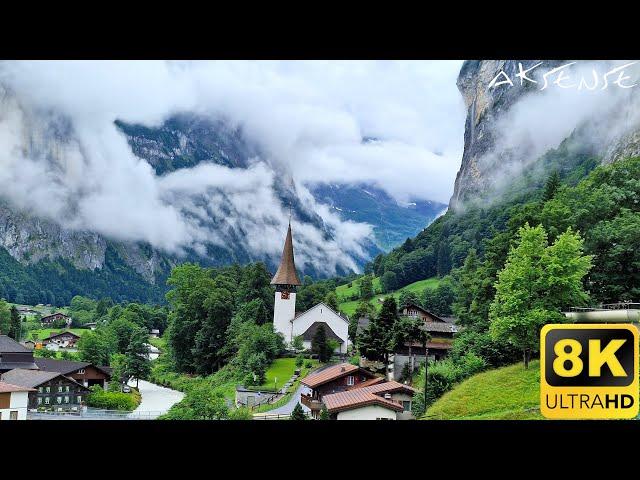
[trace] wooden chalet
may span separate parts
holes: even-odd
[[[7,371],[17,368],[30,369],[36,369],[38,368],[34,361],[33,351],[17,342],[11,338],[5,335],[0,335],[0,374]]]

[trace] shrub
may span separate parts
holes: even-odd
[[[92,407],[101,409],[110,410],[133,411],[137,406],[138,402],[135,395],[117,392],[104,391],[100,386],[96,385],[90,388],[91,392],[87,398],[87,404]]]
[[[307,360],[304,365],[305,367],[305,368],[309,369],[313,367],[313,363],[309,360]]]
[[[299,355],[296,357],[295,366],[299,368],[304,364],[304,357],[303,355]]]

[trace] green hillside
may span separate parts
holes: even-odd
[[[415,282],[393,292],[385,294],[379,293],[381,289],[379,276],[373,279],[373,287],[376,294],[371,300],[372,304],[379,310],[382,304],[375,299],[392,294],[397,300],[402,291],[412,291],[419,295],[427,288],[434,288],[438,286],[440,279],[435,277]],[[336,287],[336,293],[339,304],[339,309],[346,314],[350,315],[354,314],[360,300],[349,300],[359,295],[359,286],[360,278],[348,284],[343,285]]]
[[[469,378],[445,394],[430,407],[423,419],[442,420],[498,419],[503,420],[530,420],[543,418],[539,410],[539,382],[540,378],[539,361],[531,361],[529,369],[525,370],[522,363],[480,373]]]

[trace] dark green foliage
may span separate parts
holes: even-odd
[[[306,420],[307,418],[300,404],[301,403],[297,403],[292,412],[290,418],[290,420]]]
[[[555,169],[550,176],[549,176],[545,185],[543,194],[542,199],[544,203],[554,198],[561,184],[561,180],[559,172]]]
[[[311,349],[313,353],[318,355],[320,362],[325,363],[330,359],[333,352],[329,343],[327,337],[326,331],[322,323],[317,329],[312,339],[311,344]]]
[[[10,310],[10,327],[8,335],[15,340],[19,342],[22,338],[22,319],[16,307],[12,306]]]
[[[371,275],[366,275],[361,277],[360,284],[360,298],[365,300],[371,298],[374,294],[372,279]]]
[[[450,276],[446,276],[435,288],[428,288],[423,291],[419,304],[429,311],[439,316],[452,316],[452,305],[456,297],[453,282]]]
[[[323,405],[320,412],[319,419],[322,420],[330,420],[330,416],[328,411],[325,405],[323,403]]]
[[[389,357],[393,351],[395,346],[393,342],[394,326],[398,319],[397,312],[397,305],[394,297],[387,297],[384,301],[379,314],[370,318],[369,326],[358,336],[357,341],[359,352],[369,360],[376,361],[382,361],[387,366]]]
[[[338,302],[337,297],[335,291],[327,294],[324,299],[324,303],[335,311],[338,311]]]
[[[92,407],[100,409],[112,410],[131,411],[137,407],[137,401],[133,394],[129,394],[117,392],[112,392],[104,391],[100,386],[96,385],[90,388],[91,392],[87,398],[87,404]]]

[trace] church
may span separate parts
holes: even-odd
[[[327,339],[332,339],[340,344],[334,353],[345,354],[350,343],[348,337],[348,318],[340,313],[335,311],[324,303],[319,303],[302,313],[296,312],[296,288],[301,285],[295,266],[292,238],[291,224],[289,223],[281,261],[276,273],[271,281],[271,285],[276,286],[273,321],[275,331],[283,335],[288,346],[296,336],[302,336],[305,349],[311,349],[311,341],[318,328],[322,325],[327,335]]]

